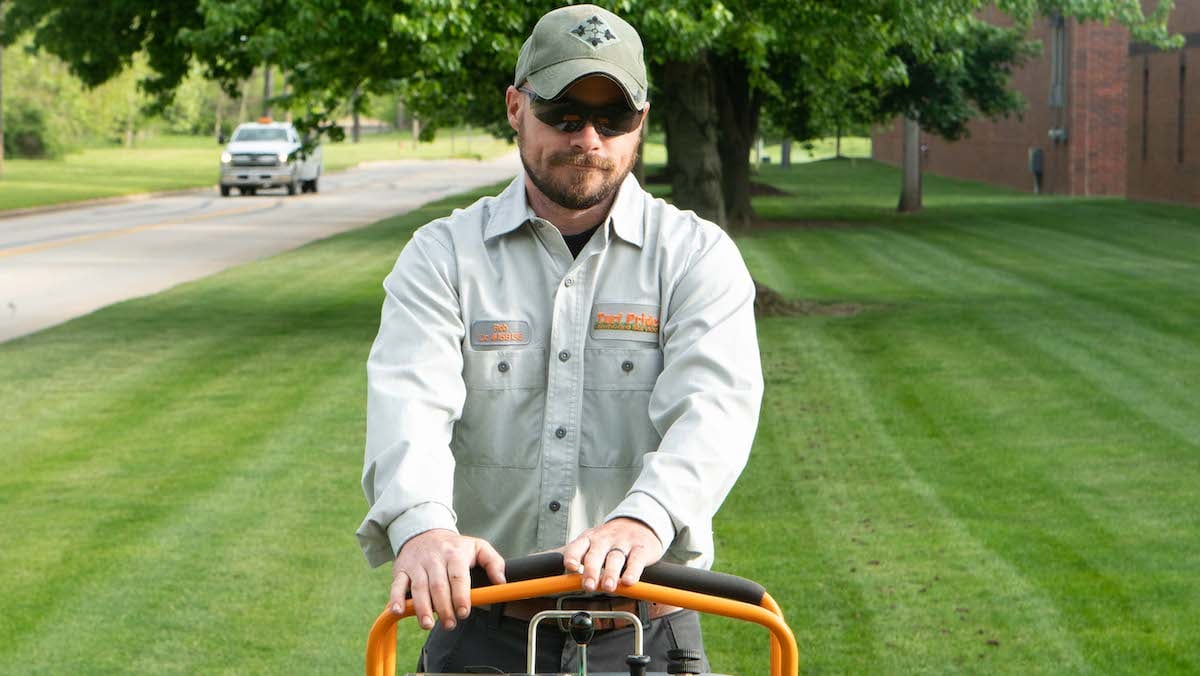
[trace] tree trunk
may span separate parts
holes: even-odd
[[[358,102],[360,95],[360,88],[356,87],[351,96],[352,126],[352,142],[356,144],[360,142],[361,134],[361,127],[360,116],[358,108]]]
[[[899,212],[914,212],[922,209],[922,195],[920,157],[920,129],[919,122],[915,119],[906,116],[904,120],[902,174],[902,190],[898,207]]]
[[[791,166],[791,138],[784,138],[781,143],[781,153],[780,162],[781,166],[786,168]]]
[[[249,81],[243,81],[242,85],[240,89],[239,107],[237,123],[240,124],[246,121],[247,111],[247,103],[249,87]]]
[[[420,120],[414,116],[411,123],[412,149],[415,151],[418,147],[420,132]]]
[[[751,90],[748,70],[740,59],[713,56],[712,60],[716,83],[715,90],[721,133],[718,138],[718,149],[721,161],[723,198],[725,203],[727,230],[747,229],[755,216],[750,199],[750,152],[757,134],[757,128],[762,101],[761,93]]]
[[[4,126],[3,95],[4,86],[3,77],[3,52],[4,46],[0,44],[0,176],[3,176],[4,170]],[[4,24],[4,14],[7,9],[7,2],[0,2],[0,31],[2,31]]]
[[[271,107],[272,87],[272,67],[268,64],[264,63],[263,70],[263,110],[262,115],[265,117],[271,117],[272,111]]]
[[[127,96],[127,112],[123,143],[125,148],[132,148],[135,140],[136,122],[135,118],[137,107],[137,103],[135,93],[131,91]]]
[[[224,96],[219,87],[218,88],[216,99],[213,134],[222,144],[224,142],[223,125],[223,118]]]
[[[667,131],[666,138],[672,189],[672,201],[681,208],[694,210],[700,216],[726,227],[726,218],[721,161],[718,148],[718,131],[719,117],[716,109],[714,75],[707,59],[702,57],[693,61],[669,61],[663,65],[664,82],[686,83],[686,85],[666,89],[656,103]]]

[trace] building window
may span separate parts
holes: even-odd
[[[1050,19],[1052,28],[1051,43],[1051,81],[1049,103],[1050,108],[1064,108],[1066,99],[1066,81],[1067,77],[1066,62],[1066,44],[1067,40],[1065,18],[1061,15],[1056,15]]]

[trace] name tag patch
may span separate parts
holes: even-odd
[[[591,334],[593,339],[607,339],[630,340],[646,342],[657,342],[659,331],[659,306],[624,303],[597,303],[593,308]]]
[[[528,321],[518,320],[480,320],[472,322],[470,332],[470,339],[472,347],[479,349],[494,347],[516,346],[529,344],[531,335]]]

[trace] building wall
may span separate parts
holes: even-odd
[[[1054,43],[1052,19],[1037,21],[1028,36],[1043,43],[1041,55],[1030,60],[1012,76],[1012,86],[1026,98],[1026,109],[1022,115],[996,121],[972,120],[969,137],[953,143],[922,133],[923,169],[939,174],[988,182],[1033,192],[1034,180],[1029,167],[1030,150],[1040,148],[1044,154],[1043,193],[1090,195],[1119,195],[1125,192],[1128,90],[1127,66],[1129,37],[1125,28],[1116,25],[1082,24],[1072,20],[1065,21],[1066,47],[1064,52],[1065,98],[1062,106],[1051,106],[1052,56]],[[873,156],[884,163],[899,164],[901,156],[901,121],[873,134]],[[1066,141],[1053,142],[1049,133],[1055,129],[1066,130]],[[1000,23],[1005,18],[991,10],[983,18]]]
[[[1070,65],[1071,79],[1068,84],[1071,92],[1067,110],[1070,121],[1066,149],[1069,159],[1066,195],[1124,195],[1126,191],[1128,108],[1128,56],[1129,34],[1122,26],[1093,23],[1075,23],[1070,32],[1070,50],[1074,63]]]
[[[1127,194],[1131,199],[1200,203],[1200,3],[1177,3],[1169,23],[1170,31],[1186,36],[1187,44],[1183,49],[1165,52],[1134,43],[1129,46],[1127,84],[1129,92],[1127,143]]]

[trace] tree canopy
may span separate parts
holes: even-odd
[[[1138,0],[845,0],[610,0],[598,2],[628,19],[641,32],[652,73],[652,114],[665,122],[675,200],[733,228],[750,219],[748,156],[762,113],[801,141],[837,118],[879,119],[919,104],[923,119],[941,119],[934,131],[958,134],[969,117],[1013,109],[1006,69],[1025,53],[1023,45],[974,19],[980,10],[990,4],[1011,16],[1021,32],[1038,16],[1054,12],[1082,20],[1117,21],[1129,27],[1134,38],[1160,45],[1173,44],[1165,25],[1174,0],[1160,0],[1147,15]],[[357,91],[357,101],[399,92],[409,108],[432,126],[460,123],[483,124],[504,133],[501,92],[509,84],[520,46],[539,16],[560,2],[477,0],[116,0],[81,4],[74,0],[12,0],[3,40],[31,32],[35,46],[60,56],[87,84],[98,84],[127,69],[135,54],[144,53],[151,72],[143,81],[146,92],[164,106],[195,62],[233,96],[238,83],[266,62],[287,72],[288,105],[311,123],[326,118]]]

